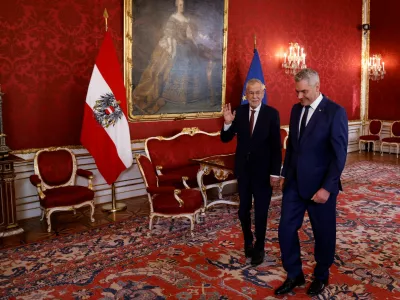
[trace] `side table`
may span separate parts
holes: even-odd
[[[21,228],[20,228],[17,222],[16,211],[15,193],[14,180],[15,176],[14,169],[14,163],[17,162],[23,161],[23,159],[11,154],[10,153],[8,157],[0,158],[0,237],[4,237],[19,234],[25,231]]]

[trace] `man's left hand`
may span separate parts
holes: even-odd
[[[278,177],[274,177],[270,176],[270,184],[272,188],[277,187],[279,186],[280,178]]]
[[[331,193],[321,187],[314,195],[314,196],[310,199],[317,203],[321,203],[322,204],[326,203]]]

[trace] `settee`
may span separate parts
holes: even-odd
[[[228,143],[222,143],[219,132],[212,133],[204,132],[195,127],[193,128],[185,128],[179,133],[171,137],[151,137],[146,139],[145,144],[145,151],[147,156],[157,170],[159,185],[172,185],[178,188],[184,187],[187,188],[199,188],[198,184],[197,175],[200,167],[199,163],[193,160],[218,155],[234,154],[236,149],[236,138]],[[210,189],[211,185],[216,184],[221,181],[211,174],[207,174],[203,179],[206,187]],[[222,181],[230,180],[234,180],[232,173]]]

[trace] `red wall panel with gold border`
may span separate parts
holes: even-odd
[[[4,131],[7,135],[7,143],[12,150],[62,145],[78,145],[86,93],[95,58],[103,37],[104,29],[103,11],[106,6],[109,13],[109,26],[122,64],[123,60],[123,0],[74,0],[56,1],[34,0],[17,0],[12,2],[0,0],[0,28],[0,82],[5,93],[3,104]],[[321,76],[321,91],[345,107],[350,119],[359,119],[361,34],[357,27],[361,22],[361,0],[311,0],[307,1],[283,0],[248,0],[229,0],[227,78],[226,98],[234,107],[240,104],[240,95],[253,52],[253,35],[257,34],[257,46],[262,62],[269,98],[269,103],[280,111],[282,125],[287,124],[291,107],[296,101],[293,78],[285,74],[281,68],[281,57],[290,42],[297,42],[304,46],[307,56],[307,65],[318,70]],[[218,131],[222,123],[222,119],[194,120],[130,123],[132,139],[141,139],[149,136],[160,135],[168,136],[180,131],[182,127],[197,126],[206,131]]]
[[[400,27],[397,23],[398,13],[400,9],[400,2],[397,0],[388,0],[383,2],[375,1],[371,1],[370,12],[370,21],[371,25],[370,38],[370,55],[377,54],[381,54],[385,64],[386,74],[383,80],[369,82],[369,106],[368,115],[369,119],[396,120],[400,120],[400,90],[399,86],[400,78]]]

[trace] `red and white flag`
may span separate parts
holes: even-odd
[[[119,63],[110,33],[106,33],[95,63],[88,89],[84,111],[84,116],[81,134],[81,144],[85,146],[96,162],[97,168],[108,184],[112,184],[116,181],[121,172],[130,167],[133,162],[133,158],[131,150],[130,134],[128,122],[126,116],[127,111],[126,98],[126,93]]]

